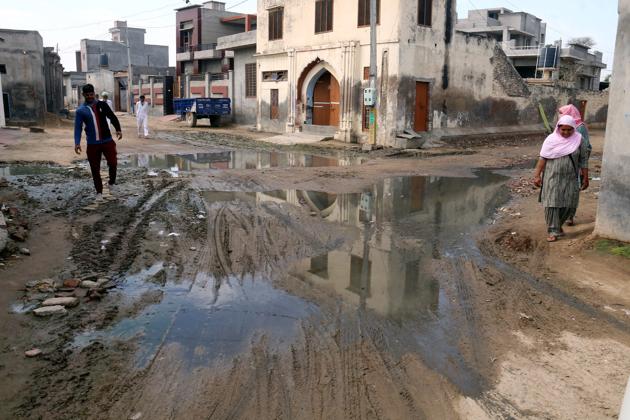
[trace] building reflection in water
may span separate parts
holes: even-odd
[[[324,157],[295,152],[290,153],[240,150],[236,151],[226,151],[206,153],[186,154],[143,154],[131,155],[128,160],[128,166],[152,169],[170,169],[176,167],[181,171],[204,170],[213,169],[217,170],[232,169],[256,169],[302,167],[332,167],[362,164],[363,158],[337,157]]]
[[[459,239],[486,218],[505,195],[504,177],[481,171],[476,178],[405,177],[386,179],[363,193],[340,194],[295,190],[256,193],[258,202],[273,201],[284,201],[300,206],[306,206],[328,221],[356,228],[356,239],[348,248],[335,250],[297,263],[291,270],[292,274],[314,285],[334,290],[343,300],[359,307],[366,307],[386,316],[399,319],[414,315],[437,312],[440,300],[440,285],[434,277],[432,264]]]

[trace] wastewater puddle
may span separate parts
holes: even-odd
[[[66,173],[74,167],[63,167],[55,165],[43,164],[29,164],[14,163],[10,164],[0,164],[0,177],[34,176],[52,174],[61,174]]]
[[[479,378],[466,365],[458,349],[459,336],[470,332],[453,314],[457,305],[435,274],[442,258],[465,244],[463,238],[485,221],[507,198],[506,177],[488,172],[478,172],[476,178],[400,177],[386,179],[362,192],[339,194],[313,191],[287,190],[260,192],[237,192],[206,191],[201,194],[207,209],[208,238],[202,251],[210,256],[200,261],[193,278],[181,278],[176,269],[159,263],[140,272],[125,276],[121,292],[129,300],[140,299],[148,293],[158,293],[157,302],[148,306],[133,318],[126,319],[107,330],[87,332],[77,337],[75,344],[80,347],[99,339],[138,339],[138,366],[144,366],[154,358],[165,344],[178,342],[190,364],[207,363],[219,357],[232,357],[245,350],[255,336],[264,336],[268,344],[286,348],[296,337],[302,323],[311,321],[330,309],[330,302],[320,301],[321,296],[334,296],[347,311],[362,314],[386,326],[399,351],[420,353],[427,364],[443,373],[463,389],[472,391]]]
[[[183,350],[182,356],[188,366],[206,365],[213,360],[235,355],[246,349],[252,337],[257,331],[264,331],[270,345],[280,345],[284,342],[289,342],[295,331],[298,321],[317,311],[316,307],[271,285],[268,279],[254,276],[236,277],[218,280],[213,275],[201,272],[192,279],[181,282],[167,281],[163,287],[155,280],[161,277],[170,277],[169,268],[160,262],[147,269],[126,277],[124,291],[126,300],[156,299],[156,293],[160,303],[150,306],[136,317],[125,319],[106,331],[90,331],[75,337],[74,346],[81,348],[96,340],[123,340],[138,339],[140,343],[136,358],[136,365],[142,369],[154,360],[162,346],[174,343],[179,344]]]
[[[319,156],[295,152],[272,152],[239,150],[237,151],[228,151],[190,154],[139,154],[121,158],[120,163],[121,167],[138,167],[150,169],[167,170],[175,172],[180,171],[207,170],[244,169],[286,168],[301,167],[333,167],[363,164],[364,158],[346,157],[331,157]]]

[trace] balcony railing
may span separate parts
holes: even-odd
[[[182,53],[198,51],[212,50],[216,49],[217,45],[217,43],[208,43],[204,44],[201,44],[184,46],[180,47],[177,48],[177,53]]]
[[[196,45],[194,51],[214,50],[217,46],[217,43],[209,43],[207,44],[200,44]]]

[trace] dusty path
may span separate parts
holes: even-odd
[[[0,418],[342,418],[615,418],[630,367],[630,303],[622,292],[630,283],[627,260],[595,251],[590,238],[597,189],[583,195],[578,226],[569,230],[569,239],[550,245],[544,242],[544,225],[531,188],[519,179],[527,176],[540,139],[467,145],[420,159],[367,155],[328,144],[324,149],[287,149],[253,143],[254,134],[238,137],[227,130],[199,133],[174,124],[157,123],[153,140],[125,139],[121,143],[121,190],[117,198],[94,207],[88,173],[81,165],[71,167],[15,165],[4,167],[8,185],[0,188],[0,200],[28,221],[30,256],[6,257],[0,270],[3,291],[0,303],[13,311],[0,313],[0,369],[7,379],[0,386]],[[60,127],[47,139],[34,143],[36,134],[1,133],[2,161],[53,161],[68,166],[72,147],[58,145],[69,129]],[[65,316],[41,319],[15,311],[18,303],[27,308],[43,298],[32,287],[20,292],[27,282],[48,277],[57,281],[57,293],[79,296],[81,303]],[[101,289],[60,291],[59,282],[73,278],[106,281]],[[34,346],[44,351],[38,359],[25,359],[22,353]],[[595,137],[595,166],[602,140]]]

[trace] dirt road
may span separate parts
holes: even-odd
[[[1,260],[0,367],[0,418],[90,419],[269,418],[303,419],[518,418],[616,418],[630,369],[630,267],[626,258],[605,252],[592,235],[603,133],[594,133],[593,187],[582,195],[577,227],[567,228],[568,237],[552,245],[545,242],[543,214],[527,181],[542,138],[498,139],[457,144],[414,156],[379,151],[369,155],[330,142],[316,147],[282,148],[255,141],[261,134],[238,129],[190,130],[176,122],[154,121],[152,139],[134,138],[132,121],[123,116],[125,138],[120,143],[119,192],[96,205],[84,156],[74,161],[70,126],[60,123],[43,134],[1,130],[0,202],[12,239]],[[31,311],[51,296],[79,298],[60,315],[38,317]],[[27,359],[24,352],[37,347],[43,354]]]

